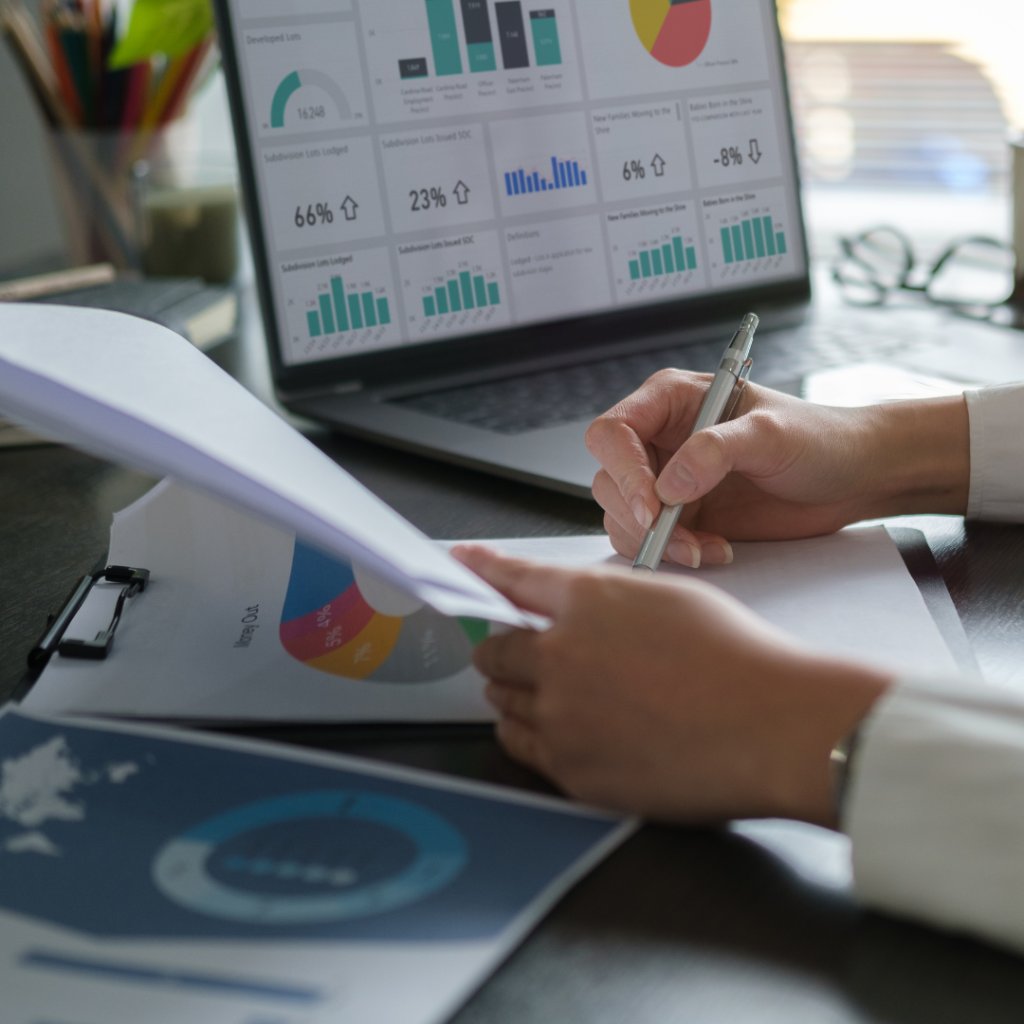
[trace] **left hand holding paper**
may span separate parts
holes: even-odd
[[[807,652],[717,588],[690,578],[641,579],[613,567],[579,570],[539,565],[505,557],[483,547],[461,546],[452,553],[520,607],[550,617],[551,628],[542,632],[518,629],[482,642],[474,662],[489,681],[487,695],[499,712],[498,738],[512,756],[554,780],[573,798],[663,820],[707,822],[739,817],[787,817],[834,825],[828,755],[836,742],[857,724],[892,681],[887,673]]]

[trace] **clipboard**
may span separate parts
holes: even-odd
[[[261,712],[253,704],[224,702],[216,713],[205,700],[206,694],[201,688],[193,687],[194,705],[188,702],[187,695],[167,701],[155,701],[161,708],[135,712],[112,706],[85,709],[81,713],[125,715],[203,726],[264,729],[280,725],[289,729],[306,725],[320,726],[324,724],[382,728],[414,728],[427,724],[433,727],[456,728],[472,726],[476,732],[482,727],[489,729],[490,710],[478,695],[481,688],[479,675],[463,678],[464,694],[477,694],[475,705],[471,701],[467,712],[465,700],[462,705],[445,704],[444,691],[439,692],[437,710],[432,714],[415,713],[415,700],[420,699],[420,711],[430,701],[429,686],[403,685],[377,688],[378,693],[389,689],[397,701],[361,718],[357,708],[344,705],[344,693],[354,693],[362,684],[364,692],[374,688],[350,679],[334,680],[339,698],[336,718],[321,708],[318,713],[304,715],[276,696],[278,711]],[[917,635],[930,618],[925,635],[929,629],[937,644],[940,635],[947,651],[945,672],[957,671],[975,677],[980,674],[977,663],[951,598],[923,534],[915,529],[890,527],[888,531],[924,605],[910,623]],[[56,616],[52,617],[46,633],[35,649],[24,684],[17,691],[15,699],[22,700],[29,694],[51,658],[74,657],[83,653],[80,645],[73,644],[66,646],[67,654],[60,650],[61,642],[55,642],[60,623],[70,622],[77,608],[82,604],[95,582],[106,578],[107,569],[99,566],[95,572],[81,580]],[[286,691],[297,684],[297,677],[285,673],[307,671],[307,675],[318,675],[282,656],[278,643],[269,636],[267,630],[277,631],[277,618],[286,619],[272,608],[260,610],[263,631],[259,640],[268,642],[262,651],[245,652],[255,655],[272,654],[280,674],[272,677],[271,687]],[[190,509],[201,518],[217,512],[204,498],[172,487],[155,503],[160,505],[163,522],[175,522],[187,517]],[[119,604],[122,608],[130,598],[128,591],[134,585],[134,594],[141,594],[151,575],[143,570],[134,570],[126,566],[118,566],[118,572],[112,572],[112,581],[122,587]],[[249,541],[250,546],[254,546],[276,563],[280,572],[281,552],[271,550],[276,546],[295,543],[289,536],[281,537],[270,527],[263,527],[263,531]],[[160,572],[155,578],[158,592],[162,589],[164,593],[156,598],[143,597],[137,611],[132,611],[133,629],[139,630],[138,615],[165,615],[168,606],[166,586],[161,588]],[[193,557],[196,564],[202,566],[213,586],[223,583],[226,573],[207,559],[208,553],[201,550]],[[241,532],[236,527],[243,525],[237,513],[221,508],[219,513],[226,518],[217,537],[222,542],[224,534]],[[134,662],[130,658],[120,668],[125,675],[125,666],[140,679],[145,675],[148,658],[140,660],[136,655]],[[95,648],[110,649],[114,630],[101,630],[90,652]],[[225,673],[215,670],[206,674],[212,687],[222,687]],[[171,563],[166,554],[154,549],[149,551],[167,573]],[[115,556],[131,556],[134,551],[120,543],[114,552]],[[172,685],[177,689],[179,685],[171,679],[169,667],[163,674],[162,681],[165,686]],[[199,649],[209,642],[209,635],[195,636],[194,646]],[[167,659],[167,652],[155,651],[151,659],[158,664]],[[922,649],[920,639],[911,643],[910,650],[921,650],[926,659],[928,649]],[[935,665],[922,664],[922,671],[940,671]],[[159,687],[161,680],[158,673],[154,672],[152,687]],[[178,676],[189,676],[187,669],[178,664]],[[179,598],[179,603],[192,605],[187,594]],[[908,579],[902,601],[912,592]],[[407,695],[414,705],[403,705],[400,700]],[[258,688],[259,683],[246,680],[246,686]],[[44,701],[53,699],[52,690],[48,689]],[[51,713],[64,713],[54,708],[42,706]],[[579,538],[580,541],[600,541],[600,538]],[[860,531],[850,531],[851,535],[867,536]],[[153,532],[154,524],[147,520],[149,532]],[[63,679],[75,679],[65,670]],[[27,706],[32,707],[39,703],[34,700]],[[260,627],[241,627],[253,631]],[[225,704],[234,710],[225,711]],[[52,681],[47,679],[48,687],[52,687]],[[320,677],[321,683],[330,677]],[[407,678],[407,682],[421,681]],[[122,659],[129,656],[122,652]]]

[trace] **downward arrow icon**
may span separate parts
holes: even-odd
[[[762,156],[759,146],[758,140],[756,138],[750,140],[749,147],[749,157],[753,163],[757,164]]]

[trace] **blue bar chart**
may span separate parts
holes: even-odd
[[[546,166],[543,176],[539,170],[526,171],[523,167],[504,173],[504,181],[507,195],[511,196],[539,192],[545,192],[588,185],[587,171],[579,166],[578,160],[561,160],[554,155],[550,159],[550,171]]]

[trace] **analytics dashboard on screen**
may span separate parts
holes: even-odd
[[[773,0],[288,0],[229,0],[234,45],[283,364],[294,365],[735,289],[799,277],[806,272],[795,170]]]

